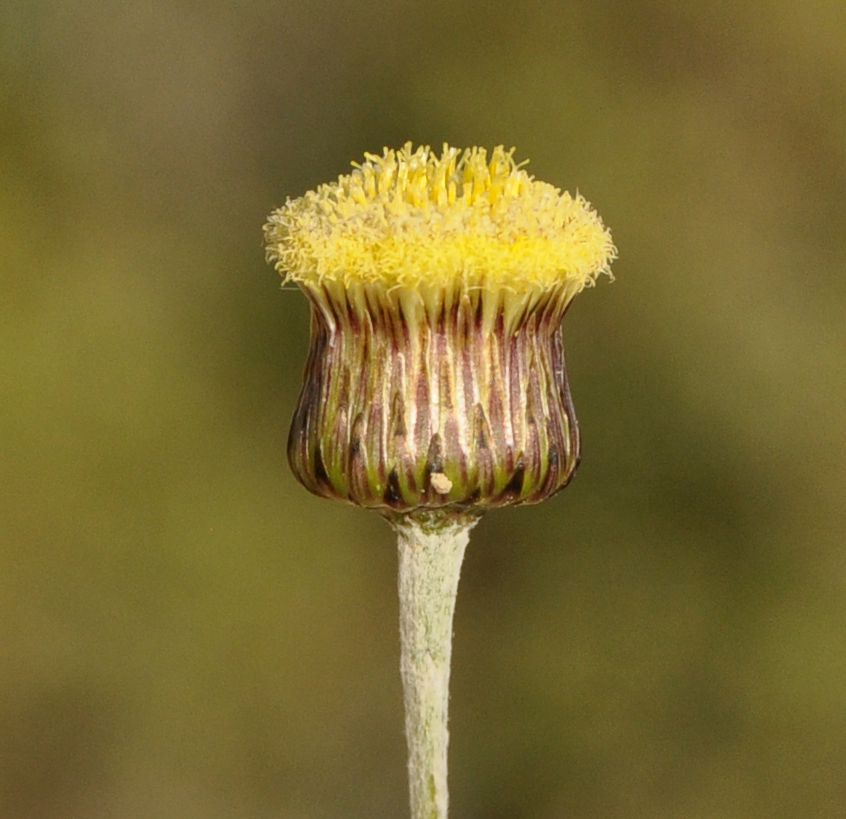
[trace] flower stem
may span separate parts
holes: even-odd
[[[399,598],[401,645],[401,675],[403,680],[411,819],[446,819],[448,807],[447,771],[448,721],[448,701],[453,617],[461,566],[470,531],[478,518],[428,518],[423,520],[406,517],[392,521],[398,537],[399,563]]]

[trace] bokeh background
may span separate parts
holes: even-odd
[[[839,0],[736,2],[329,2],[77,2],[11,0],[0,5],[0,344],[0,815],[5,819],[393,819],[407,815],[393,540],[378,517],[313,498],[294,484],[283,450],[306,351],[308,309],[262,260],[261,225],[274,205],[344,171],[362,152],[405,142],[516,145],[538,176],[587,195],[611,226],[620,251],[616,277],[581,296],[567,317],[570,373],[585,444],[581,471],[568,491],[540,507],[491,513],[476,530],[459,593],[452,698],[452,813],[464,819],[846,817],[846,512],[844,508],[846,365],[846,6]]]

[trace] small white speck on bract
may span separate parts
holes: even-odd
[[[453,485],[451,480],[443,473],[437,472],[433,472],[430,477],[430,483],[433,489],[439,494],[448,494],[452,488]]]

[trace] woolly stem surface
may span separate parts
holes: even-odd
[[[477,518],[419,520],[405,517],[392,522],[398,536],[399,568],[398,580],[401,642],[401,671],[404,695],[411,819],[446,819],[448,808],[447,770],[448,726],[448,701],[453,619],[460,571],[470,531]]]

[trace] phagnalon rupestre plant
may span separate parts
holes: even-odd
[[[412,818],[443,819],[447,816],[447,712],[453,612],[461,564],[470,530],[488,508],[543,501],[569,483],[579,460],[579,433],[565,370],[562,319],[574,296],[609,270],[616,253],[609,231],[585,200],[532,177],[504,148],[459,150],[445,145],[441,153],[410,145],[369,155],[350,172],[273,211],[265,228],[267,255],[286,280],[297,283],[311,303],[311,343],[302,391],[290,433],[288,454],[295,476],[310,492],[379,511],[398,534],[401,653]]]

